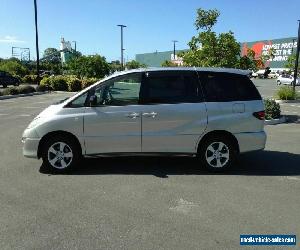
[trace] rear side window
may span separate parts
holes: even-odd
[[[199,94],[199,89],[197,81],[194,74],[169,72],[159,72],[161,73],[154,72],[146,73],[144,78],[143,91],[143,102],[151,104],[180,103],[198,102],[202,101],[198,94]]]
[[[211,102],[221,102],[240,101],[261,100],[261,97],[258,91],[252,82],[247,76],[235,74],[226,73],[222,73],[208,72],[209,73],[200,72],[200,78],[203,89],[206,99],[206,101]]]

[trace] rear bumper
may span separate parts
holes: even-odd
[[[263,131],[259,132],[243,133],[234,134],[237,139],[239,144],[240,153],[243,153],[253,151],[261,150],[265,148],[266,140],[266,133]]]
[[[25,157],[32,158],[38,158],[37,154],[38,150],[38,148],[40,140],[39,138],[23,138],[22,141],[24,145],[23,146],[23,154]]]

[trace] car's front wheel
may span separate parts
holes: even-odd
[[[77,142],[72,138],[67,136],[63,136],[59,135],[60,136],[55,136],[46,141],[43,147],[42,156],[43,162],[46,167],[51,170],[57,172],[66,172],[72,169],[77,166],[81,158],[81,154],[80,149]]]
[[[203,145],[200,146],[199,155],[202,164],[208,171],[215,172],[220,172],[231,167],[234,163],[236,159],[237,155],[237,150],[233,142],[228,136],[214,136],[209,138],[204,141]]]
[[[277,85],[281,85],[281,83],[278,79],[277,81]]]

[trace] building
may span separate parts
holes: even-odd
[[[290,38],[285,38],[269,40],[265,40],[250,42],[245,42],[241,43],[241,55],[245,55],[247,53],[247,49],[250,48],[255,51],[257,57],[264,55],[268,55],[270,48],[274,48],[274,57],[265,63],[265,66],[274,69],[280,70],[284,69],[288,58],[291,54],[296,53],[297,41],[297,37],[288,37]],[[173,51],[166,51],[164,52],[159,52],[139,54],[136,55],[136,61],[145,64],[150,67],[155,67],[160,66],[166,60],[173,60]],[[177,51],[178,53],[185,50]]]
[[[72,48],[71,43],[70,41],[66,41],[63,37],[61,39],[60,46],[61,62],[64,63],[68,62],[72,57]]]
[[[139,62],[140,63],[147,65],[149,67],[157,67],[161,66],[162,63],[167,60],[170,61],[174,59],[173,50],[172,51],[158,52],[139,54],[136,55],[135,60]],[[186,50],[178,50],[177,49],[176,54],[181,52]],[[175,60],[176,61],[180,61],[180,57],[179,59],[176,55]]]

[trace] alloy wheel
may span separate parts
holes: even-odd
[[[73,153],[71,147],[67,144],[63,142],[56,142],[49,147],[48,152],[48,161],[51,165],[53,167],[57,169],[64,169],[68,167],[71,163],[73,159]]]
[[[216,168],[221,168],[225,166],[229,160],[230,155],[228,146],[222,142],[212,142],[207,148],[205,154],[205,158],[207,162],[211,167]]]

